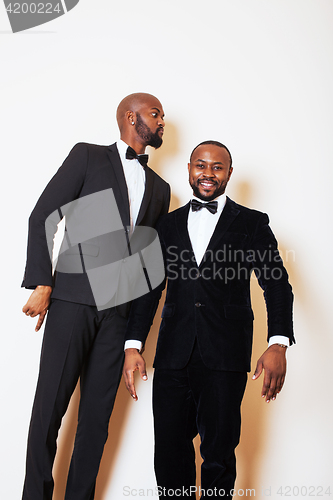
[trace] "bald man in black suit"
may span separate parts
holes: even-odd
[[[43,192],[29,219],[29,233],[26,269],[22,286],[34,290],[22,312],[31,317],[39,316],[35,331],[39,330],[48,311],[44,335],[39,375],[29,432],[25,483],[22,500],[51,500],[53,492],[52,468],[56,452],[56,441],[60,424],[78,380],[80,377],[81,395],[78,425],[65,496],[66,500],[92,500],[100,461],[108,433],[108,425],[121,375],[124,353],[124,335],[128,312],[128,304],[98,310],[85,267],[86,258],[92,260],[102,252],[102,246],[81,243],[69,249],[68,255],[76,257],[82,265],[82,272],[62,272],[58,268],[52,276],[52,265],[45,227],[56,213],[62,218],[62,209],[72,202],[108,190],[112,191],[117,207],[117,214],[110,213],[109,217],[119,217],[121,231],[127,238],[135,226],[154,227],[160,216],[169,212],[170,186],[145,164],[145,148],[149,145],[157,149],[161,146],[164,127],[164,113],[160,100],[149,94],[137,93],[126,97],[118,106],[117,117],[121,139],[110,146],[100,146],[89,144],[77,144]],[[51,226],[50,242],[57,228]]]

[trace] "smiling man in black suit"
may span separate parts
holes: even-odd
[[[227,147],[216,141],[207,141],[200,144],[193,150],[188,167],[190,184],[193,190],[193,198],[190,203],[161,218],[157,227],[164,256],[167,279],[167,289],[154,364],[153,402],[155,437],[155,473],[162,497],[196,498],[195,457],[192,441],[199,432],[201,439],[201,453],[203,460],[201,472],[201,497],[232,498],[236,473],[235,449],[239,441],[240,431],[240,408],[251,360],[253,320],[250,296],[250,278],[253,270],[264,292],[268,316],[268,347],[258,361],[253,379],[257,379],[264,369],[262,396],[268,402],[275,399],[283,386],[286,370],[285,348],[294,343],[292,320],[293,294],[266,214],[241,206],[226,197],[225,190],[233,169],[231,156]],[[152,292],[134,301],[128,324],[126,338],[136,339],[144,344],[156,311],[164,284]],[[129,347],[126,351],[123,373],[128,390],[135,400],[134,371],[139,370],[141,377],[146,380],[145,362],[137,350]]]
[[[22,286],[34,290],[23,309],[24,314],[33,317],[39,316],[36,331],[40,328],[49,309],[45,328],[38,381],[29,432],[25,483],[23,493],[23,500],[51,500],[53,492],[52,468],[56,452],[56,441],[61,421],[80,376],[81,394],[78,425],[65,496],[66,500],[90,500],[94,498],[95,482],[108,431],[108,425],[119,383],[124,356],[124,336],[129,304],[99,309],[84,265],[107,252],[112,236],[94,240],[94,244],[80,243],[67,249],[61,263],[75,262],[64,273],[59,267],[59,261],[53,277],[49,244],[66,207],[83,207],[87,200],[96,199],[102,193],[111,192],[117,209],[106,213],[107,206],[102,208],[90,225],[95,226],[101,218],[107,222],[118,220],[118,231],[127,242],[136,225],[154,227],[159,217],[169,211],[170,186],[147,166],[148,155],[144,155],[146,146],[161,147],[164,127],[164,112],[160,101],[150,94],[136,93],[123,99],[116,110],[121,139],[110,146],[100,146],[89,144],[77,144],[43,192],[29,219],[29,233],[26,269]],[[66,214],[65,244],[69,234]],[[85,221],[89,219],[89,210],[81,216]]]

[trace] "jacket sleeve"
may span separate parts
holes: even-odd
[[[160,285],[148,293],[132,301],[125,337],[125,341],[130,340],[139,340],[144,345],[154,319],[162,293],[166,285],[166,276]],[[158,233],[163,255],[164,263],[164,268],[166,263],[165,254],[165,249],[161,235],[160,228],[160,221],[157,225],[156,229]]]
[[[145,295],[134,300],[131,305],[130,315],[129,315],[125,337],[125,341],[130,340],[136,340],[141,341],[143,345],[144,345],[154,319],[162,292],[165,286],[165,279],[164,282],[155,289]]]
[[[295,341],[293,330],[293,320],[292,316],[293,300],[292,288],[288,279],[288,274],[283,264],[282,258],[279,253],[276,239],[269,225],[269,219],[267,214],[262,214],[257,223],[253,238],[252,245],[253,251],[252,255],[253,259],[252,266],[258,280],[259,284],[263,290],[266,304],[268,327],[268,341],[271,336],[279,335],[289,337],[291,346]]]
[[[39,285],[47,285],[52,286],[53,282],[52,273],[52,261],[47,242],[45,227],[45,222],[48,217],[55,212],[59,211],[59,216],[53,216],[47,220],[54,227],[48,228],[53,239],[57,229],[57,223],[62,219],[60,208],[64,205],[78,198],[84,182],[88,163],[88,144],[78,143],[71,151],[62,165],[46,187],[39,199],[29,218],[29,227],[26,266],[23,281],[21,286],[30,289],[32,289]]]

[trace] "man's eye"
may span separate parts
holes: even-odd
[[[152,116],[155,118],[157,117],[157,113],[155,112],[151,114],[153,115]]]
[[[222,167],[218,166],[214,166],[214,168],[213,166],[214,170],[222,170]]]
[[[196,164],[197,168],[202,168],[205,166],[202,164],[197,164],[197,166]]]

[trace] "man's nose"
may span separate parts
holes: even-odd
[[[208,178],[212,178],[215,177],[215,173],[214,170],[207,166],[204,171],[203,173],[204,177]]]
[[[163,118],[161,117],[159,117],[158,122],[158,126],[162,126],[164,129],[165,125],[165,122]]]

